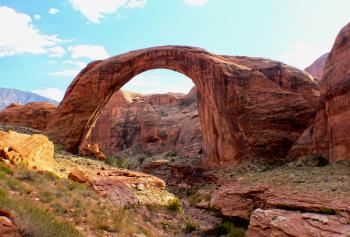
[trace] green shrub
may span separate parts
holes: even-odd
[[[184,233],[190,233],[196,230],[197,228],[195,224],[191,222],[186,222],[183,227],[182,229]]]
[[[83,235],[70,224],[66,222],[61,221],[55,218],[53,214],[35,206],[30,200],[25,199],[12,196],[8,198],[2,189],[0,192],[0,206],[5,209],[11,212],[15,213],[16,219],[17,224],[23,236],[38,237],[79,237]]]
[[[238,227],[235,226],[233,222],[229,221],[225,221],[221,223],[216,225],[213,230],[215,236],[220,236],[224,235],[228,237],[245,237],[245,229]]]
[[[336,214],[336,211],[332,209],[326,208],[321,208],[318,212],[321,214],[332,215]]]
[[[39,176],[39,174],[35,172],[27,170],[21,170],[17,172],[15,178],[16,176],[16,179],[23,181],[28,181],[33,182],[37,180],[35,179],[41,179],[37,177]]]
[[[108,156],[105,161],[105,163],[111,166],[116,166],[114,167],[122,168],[126,169],[130,167],[129,166],[127,158],[124,156]]]
[[[147,157],[146,156],[142,156],[138,158],[139,163],[142,164],[143,164],[143,163]]]
[[[13,175],[14,171],[5,164],[2,162],[0,162],[0,171],[2,171],[8,174]]]
[[[177,156],[177,152],[176,151],[173,151],[169,152],[164,156],[169,157],[176,157]]]
[[[39,192],[39,198],[42,202],[46,203],[50,203],[54,198],[54,195],[50,192],[44,191],[46,192]]]
[[[13,190],[20,191],[18,192],[25,193],[26,191],[24,185],[19,181],[15,179],[11,178],[7,178],[5,182],[7,186]]]
[[[177,198],[176,198],[172,200],[168,203],[167,208],[169,210],[174,212],[179,211],[183,210],[182,209],[182,205],[179,199]]]

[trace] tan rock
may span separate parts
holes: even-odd
[[[270,209],[266,210],[258,209],[253,212],[250,220],[250,224],[247,233],[247,237],[269,237],[273,236],[284,237],[294,236],[303,237],[344,237],[350,235],[350,226],[348,222],[345,218],[335,215],[326,215],[311,213],[303,213],[295,211],[290,211],[275,209]]]
[[[30,168],[42,170],[47,171],[53,171],[57,161],[54,160],[54,145],[46,136],[37,134],[32,136],[18,133],[11,131],[9,132],[0,132],[0,156],[11,161],[14,164],[22,163]]]

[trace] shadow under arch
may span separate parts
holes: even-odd
[[[199,115],[203,133],[203,163],[212,166],[220,166],[236,164],[245,159],[253,148],[249,140],[252,136],[254,127],[250,126],[250,122],[255,122],[251,118],[251,114],[247,113],[247,107],[252,102],[251,93],[260,88],[271,88],[267,93],[280,93],[285,96],[287,101],[291,99],[290,91],[285,91],[276,83],[268,79],[260,72],[235,62],[228,57],[215,55],[199,48],[179,46],[164,46],[133,51],[101,61],[93,62],[83,69],[70,85],[62,101],[46,129],[45,133],[53,140],[63,145],[70,151],[77,152],[81,149],[82,143],[88,136],[102,110],[113,94],[134,77],[143,72],[154,69],[167,69],[181,73],[190,78],[197,87],[199,96],[198,101]],[[257,82],[257,87],[251,87],[251,81]],[[286,110],[290,109],[287,105]]]

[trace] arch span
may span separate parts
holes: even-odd
[[[314,111],[310,101],[306,98],[309,93],[304,93],[299,87],[305,89],[302,85],[302,80],[308,81],[304,78],[295,78],[297,87],[291,85],[291,81],[285,84],[265,76],[262,71],[249,66],[247,60],[216,55],[199,48],[178,46],[164,46],[133,51],[101,61],[92,62],[77,76],[68,89],[63,99],[46,130],[46,134],[55,141],[62,144],[71,151],[79,151],[83,142],[88,136],[101,111],[113,94],[135,76],[145,71],[158,68],[173,70],[183,74],[190,78],[198,88],[199,100],[199,112],[203,135],[203,150],[204,162],[212,166],[233,165],[243,160],[249,156],[267,155],[276,156],[276,146],[298,139],[285,134],[291,130],[298,131],[307,126],[307,119]],[[266,134],[266,128],[275,122],[279,116],[281,124],[277,129],[278,133]],[[276,108],[276,104],[284,103],[284,107]],[[289,125],[284,124],[292,119],[293,123]],[[288,114],[288,111],[294,111],[293,115]],[[311,86],[311,80],[305,84]],[[287,126],[287,131],[283,132]]]

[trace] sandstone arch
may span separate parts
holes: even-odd
[[[291,68],[283,64],[262,59],[236,58],[216,55],[199,48],[176,46],[164,46],[133,51],[101,61],[97,61],[90,64],[79,74],[69,87],[63,100],[58,108],[46,130],[46,134],[53,140],[62,144],[71,151],[78,151],[91,130],[102,109],[114,93],[135,76],[145,71],[159,68],[173,70],[181,73],[192,79],[199,92],[199,107],[200,117],[203,133],[203,147],[204,163],[213,166],[230,165],[235,164],[249,157],[254,156],[265,158],[284,158],[287,151],[303,131],[309,124],[309,120],[314,114],[314,105],[318,95],[318,86],[308,75],[295,69],[290,73]],[[257,64],[266,66],[259,68]]]

